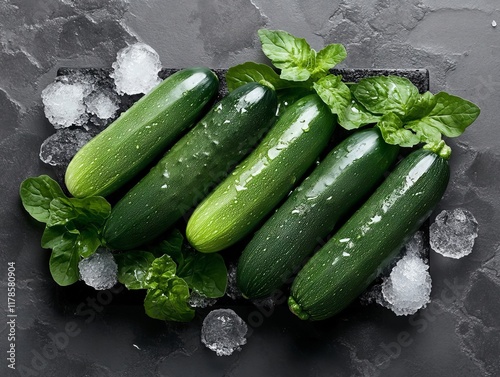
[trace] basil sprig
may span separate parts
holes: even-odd
[[[215,298],[222,297],[225,293],[227,282],[227,270],[223,258],[218,254],[204,254],[196,252],[184,244],[183,235],[175,229],[165,240],[144,250],[130,251],[116,254],[115,259],[118,265],[118,280],[129,289],[146,289],[147,291],[144,303],[146,313],[152,318],[184,322],[189,321],[194,317],[195,311],[187,304],[192,291],[208,298]]]
[[[103,197],[95,196],[82,199],[74,198],[68,198],[64,193],[58,183],[45,174],[40,176],[29,178],[22,182],[20,189],[20,195],[23,206],[30,215],[38,221],[46,224],[42,237],[41,246],[48,249],[52,249],[49,265],[52,276],[55,282],[63,287],[74,283],[79,280],[78,262],[82,259],[91,256],[102,243],[101,230],[111,211],[111,206]]]

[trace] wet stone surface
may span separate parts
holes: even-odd
[[[16,306],[18,313],[16,340],[16,372],[7,368],[5,359],[0,364],[0,375],[71,376],[229,376],[234,377],[259,376],[499,376],[500,328],[496,320],[499,313],[500,273],[498,225],[500,221],[500,182],[496,177],[499,165],[498,90],[500,86],[500,28],[493,25],[500,20],[498,4],[489,0],[413,0],[404,2],[392,0],[347,1],[343,0],[282,0],[194,1],[148,0],[140,3],[127,0],[84,1],[62,0],[7,0],[0,2],[0,134],[1,193],[0,268],[0,307],[4,310],[7,300],[6,280],[7,262],[16,261]],[[479,120],[457,140],[449,141],[453,150],[450,186],[431,219],[442,211],[463,208],[473,213],[480,227],[472,253],[458,261],[430,252],[431,301],[424,309],[411,316],[399,317],[378,305],[362,306],[358,301],[334,319],[308,324],[293,317],[286,307],[286,290],[276,297],[273,305],[256,306],[241,299],[223,298],[210,308],[201,308],[191,324],[166,323],[148,318],[144,313],[141,292],[128,293],[120,285],[98,292],[81,282],[72,287],[56,287],[48,270],[49,252],[39,247],[42,228],[23,211],[18,196],[19,185],[25,177],[43,174],[55,175],[54,168],[39,161],[40,145],[56,131],[45,118],[40,95],[62,67],[92,67],[110,69],[119,50],[137,41],[151,45],[158,53],[163,66],[177,68],[202,65],[221,69],[249,60],[266,62],[255,31],[262,27],[284,29],[306,39],[317,49],[330,42],[344,43],[349,56],[339,69],[428,69],[431,92],[445,90],[475,102],[483,109]],[[245,346],[231,356],[219,357],[200,343],[203,319],[212,309],[233,309],[248,325]],[[0,353],[7,354],[6,319],[0,322]],[[60,348],[53,347],[57,334]],[[43,356],[47,349],[53,353]]]

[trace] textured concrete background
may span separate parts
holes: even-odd
[[[0,307],[6,307],[6,262],[17,261],[17,371],[6,368],[7,317],[0,318],[0,375],[69,376],[486,376],[500,376],[500,261],[498,233],[499,213],[500,131],[497,118],[500,83],[500,28],[491,23],[500,20],[500,5],[495,0],[412,0],[404,1],[386,0],[230,0],[153,0],[129,2],[124,0],[1,0],[0,7],[0,119],[1,206],[0,249]],[[18,188],[22,178],[52,172],[38,160],[38,145],[54,131],[43,116],[40,95],[60,66],[111,66],[119,49],[136,40],[144,41],[158,51],[165,67],[201,66],[226,67],[248,60],[265,61],[255,34],[260,27],[280,28],[307,39],[316,49],[333,42],[344,43],[349,55],[343,67],[386,68],[429,68],[433,93],[443,89],[474,101],[483,109],[479,120],[457,141],[449,142],[453,148],[451,184],[438,210],[465,207],[475,214],[481,229],[473,254],[457,262],[432,254],[433,304],[410,318],[397,317],[385,309],[372,307],[349,311],[334,319],[316,324],[299,323],[282,306],[255,328],[242,352],[227,358],[218,358],[199,344],[200,317],[191,325],[173,326],[145,318],[140,305],[129,305],[119,292],[105,295],[89,291],[71,297],[52,282],[47,269],[48,254],[39,247],[41,229],[23,212],[18,199]],[[238,313],[247,319],[252,309],[242,307]]]

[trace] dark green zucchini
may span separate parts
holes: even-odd
[[[433,152],[420,149],[413,152],[405,158],[362,206],[320,250],[312,257],[298,274],[293,283],[289,303],[290,310],[302,319],[320,320],[333,316],[344,308],[368,287],[383,267],[392,260],[407,240],[423,223],[444,194],[449,178],[448,162]]]
[[[209,113],[189,132],[171,148],[152,170],[117,203],[105,225],[104,238],[106,245],[111,248],[123,250],[133,248],[153,239],[169,228],[204,197],[214,185],[222,180],[233,166],[239,162],[260,139],[274,121],[277,105],[276,93],[271,89],[256,83],[250,83],[235,90],[213,107]]]
[[[65,183],[70,193],[75,197],[106,196],[119,188],[144,168],[174,142],[184,130],[194,124],[208,104],[218,92],[219,82],[217,76],[207,68],[199,67],[179,71],[170,76],[137,102],[110,125],[78,151],[68,166],[65,176]]]
[[[335,119],[330,110],[316,94],[305,97],[297,101],[288,108],[252,154],[246,159],[198,206],[189,220],[186,231],[187,238],[193,247],[202,252],[215,252],[232,245],[254,229],[259,222],[288,194],[297,180],[305,173],[328,143],[335,126]]]
[[[377,127],[356,132],[335,147],[311,174],[292,194],[276,212],[256,233],[244,250],[238,264],[237,277],[238,287],[247,298],[255,298],[267,296],[280,287],[300,266],[303,261],[332,230],[339,219],[344,216],[362,199],[371,192],[398,156],[399,147],[385,143]]]

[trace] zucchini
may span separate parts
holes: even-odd
[[[285,282],[298,269],[305,258],[312,253],[319,241],[325,238],[333,229],[338,220],[345,215],[362,199],[371,192],[397,158],[399,147],[385,143],[377,127],[354,133],[334,148],[263,226],[258,230],[244,250],[238,263],[237,278],[238,286],[245,297],[252,298],[269,296]]]
[[[384,181],[375,192],[323,247],[310,259],[298,274],[293,283],[288,303],[292,312],[302,319],[320,320],[333,316],[344,308],[368,287],[378,274],[395,256],[407,240],[423,223],[444,194],[449,178],[448,162],[433,152],[421,149],[410,153]]]
[[[70,193],[75,197],[106,196],[115,191],[144,168],[178,138],[180,134],[198,119],[202,111],[218,92],[219,81],[216,75],[207,68],[200,67],[181,70],[171,75],[148,94],[144,96],[103,131],[91,140],[78,151],[67,168],[64,181]]]
[[[335,118],[329,109],[317,95],[313,94],[300,99],[289,107],[255,150],[197,207],[188,222],[186,230],[186,237],[193,247],[202,252],[216,252],[233,244],[251,231],[290,191],[295,183],[307,170],[326,146],[334,130]]]
[[[133,248],[153,239],[171,226],[202,199],[214,185],[221,181],[232,167],[239,162],[260,139],[275,120],[277,101],[275,92],[271,89],[256,83],[250,83],[236,89],[214,106],[200,122],[168,151],[155,167],[115,205],[105,225],[104,239],[107,246],[114,249],[124,250]]]

